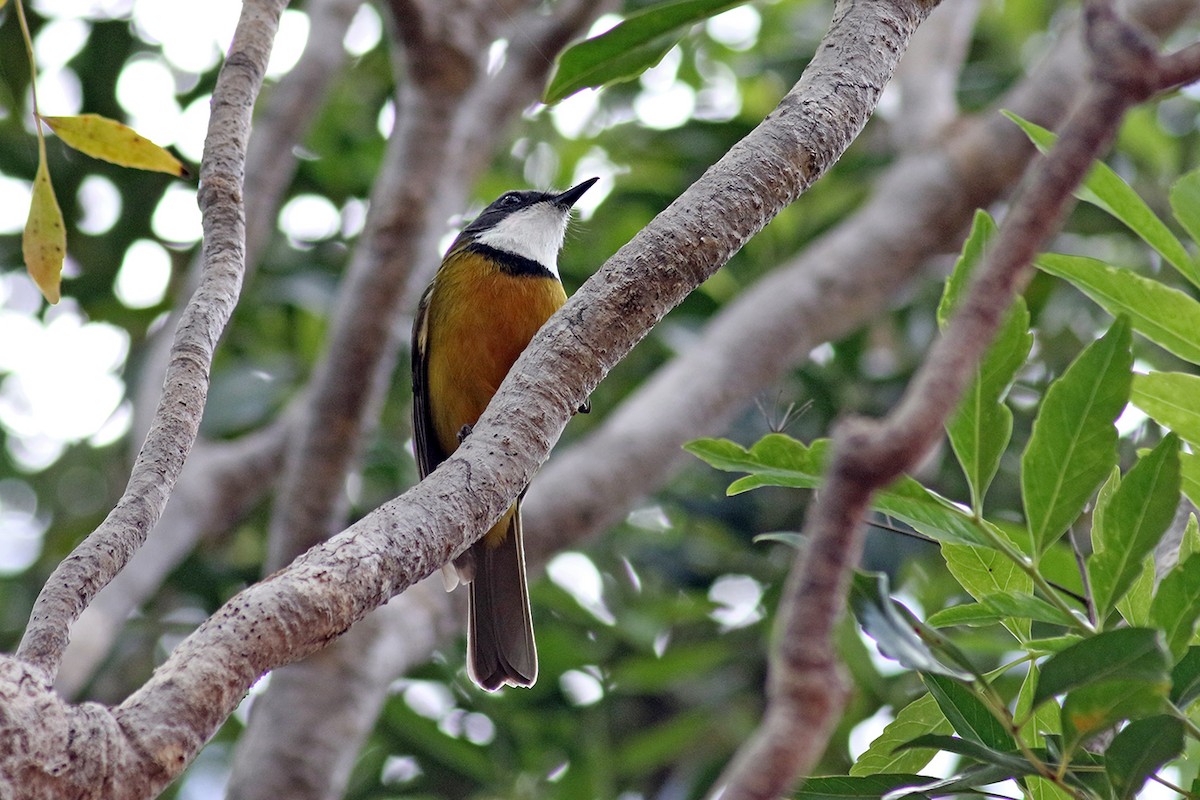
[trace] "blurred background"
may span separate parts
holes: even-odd
[[[691,798],[703,792],[758,720],[774,606],[793,551],[787,543],[755,536],[800,529],[808,493],[771,489],[726,498],[727,476],[689,459],[653,496],[632,501],[622,523],[551,557],[531,589],[542,670],[534,689],[485,696],[465,680],[461,633],[442,637],[431,659],[391,682],[381,715],[354,758],[344,796],[358,799],[397,797]],[[37,592],[54,565],[100,522],[120,495],[143,432],[138,423],[162,382],[156,351],[186,293],[201,234],[195,182],[111,167],[49,141],[52,177],[69,227],[63,302],[47,307],[21,265],[20,237],[37,160],[24,49],[10,2],[0,14],[0,645],[15,648]],[[800,75],[828,24],[833,4],[824,0],[756,0],[699,23],[641,78],[599,92],[586,90],[550,109],[534,103],[505,132],[495,154],[413,270],[431,270],[460,225],[509,187],[565,187],[594,174],[602,180],[584,199],[559,263],[569,293],[769,113]],[[215,361],[201,437],[209,443],[241,442],[272,425],[301,396],[323,351],[342,277],[367,224],[370,197],[397,119],[397,48],[386,8],[357,3],[339,40],[339,66],[294,155],[294,174],[264,227],[267,233]],[[43,114],[99,113],[124,121],[198,170],[215,75],[241,9],[237,2],[165,3],[146,0],[36,0],[29,5]],[[671,359],[691,347],[725,306],[855,211],[910,144],[901,93],[890,87],[866,130],[836,167],[669,316],[595,391],[591,414],[574,418],[558,448],[580,441]],[[840,413],[883,414],[895,401],[935,335],[934,309],[954,254],[939,251],[890,299],[890,306],[844,338],[819,345],[743,409],[726,429],[696,431],[749,444],[775,429],[807,441],[826,435]],[[172,646],[232,595],[262,575],[272,501],[269,487],[219,530],[208,530],[138,596],[136,609],[76,677],[72,695],[114,703],[143,682]],[[990,0],[974,4],[953,96],[963,116],[984,112],[1056,47],[1079,6],[1028,0]],[[1013,393],[1016,437],[988,500],[997,515],[1020,519],[1016,457],[1027,436],[1033,399],[1109,320],[1077,291],[1040,274],[1026,292],[1037,332],[1035,350]],[[1186,90],[1131,112],[1109,163],[1158,211],[1173,180],[1197,163],[1199,92]],[[365,514],[413,484],[407,354],[399,355],[389,392],[343,485],[346,523]],[[825,758],[826,771],[841,772],[921,686],[874,650],[847,620],[839,638],[856,693]],[[866,566],[890,572],[899,595],[918,613],[950,604],[955,583],[937,572],[933,547],[880,526],[871,530]],[[1056,246],[1158,275],[1153,254],[1095,208],[1077,209]],[[267,678],[167,796],[195,799],[221,797],[248,711]],[[282,86],[316,31],[306,2],[285,10],[261,102]],[[945,451],[925,463],[921,478],[949,497],[967,499],[966,484]],[[649,3],[630,1],[599,14],[579,32],[596,34]],[[1003,642],[982,632],[962,644],[995,664],[1004,659]],[[1120,423],[1130,455],[1146,420],[1131,412]],[[499,39],[488,49],[489,70],[500,70],[509,42]],[[394,322],[405,330],[411,305]]]

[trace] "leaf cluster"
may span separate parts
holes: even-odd
[[[1188,290],[1081,256],[1046,254],[1036,262],[1047,273],[1065,278],[1117,318],[1042,392],[1028,440],[1019,454],[1023,526],[990,517],[984,500],[1012,441],[1013,415],[1006,401],[1034,345],[1026,302],[1018,297],[945,430],[970,493],[961,501],[943,496],[911,477],[903,477],[873,497],[874,512],[939,543],[945,568],[970,599],[919,618],[890,595],[885,575],[860,573],[850,595],[855,617],[883,654],[919,675],[928,693],[906,706],[844,777],[812,778],[798,797],[943,797],[978,791],[998,781],[1015,780],[1027,797],[1131,798],[1164,767],[1182,757],[1187,739],[1200,739],[1200,728],[1188,712],[1200,685],[1200,528],[1193,513],[1175,523],[1180,502],[1198,502],[1194,448],[1200,444],[1198,377],[1186,372],[1134,373],[1133,333],[1197,366],[1200,305]],[[824,439],[807,444],[773,433],[747,449],[726,440],[694,441],[687,449],[718,469],[749,473],[729,486],[730,495],[766,486],[819,489],[829,449]],[[1099,164],[1078,194],[1125,224],[1195,288],[1200,287],[1194,261],[1181,241],[1113,170]],[[991,218],[980,212],[942,296],[937,315],[940,326],[951,318],[996,229]],[[1131,403],[1157,423],[1164,435],[1123,472],[1119,465],[1117,421]],[[948,633],[998,625],[1015,654],[987,672]],[[1192,172],[1176,183],[1169,197],[1177,222],[1195,237],[1200,203],[1200,172]],[[919,773],[938,750],[959,756],[959,772],[947,779],[924,778]],[[1055,552],[1072,550],[1080,570],[1068,586],[1051,578]],[[1050,134],[1018,120],[1038,145],[1050,144]]]

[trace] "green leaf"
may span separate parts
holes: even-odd
[[[1031,593],[1033,586],[1032,579],[1004,554],[994,549],[942,543],[941,552],[951,574],[968,593],[978,601],[991,595],[1006,592]],[[1029,639],[1032,625],[1029,620],[1011,618],[1004,621],[1005,626],[1020,640]]]
[[[1132,188],[1107,165],[1097,161],[1076,194],[1080,199],[1097,206],[1119,220],[1157,251],[1188,280],[1200,287],[1200,279],[1184,246]],[[1055,142],[1056,134],[1007,112],[1003,113],[1019,125],[1042,152],[1046,152]]]
[[[1069,692],[1063,702],[1061,714],[1065,752],[1072,752],[1080,745],[1124,720],[1135,719],[1158,713],[1163,709],[1170,684],[1165,674],[1160,680],[1114,680],[1091,684]]]
[[[1149,777],[1155,773],[1165,764],[1181,755],[1184,745],[1184,726],[1180,720],[1166,715],[1161,715],[1144,719],[1135,720],[1118,733],[1105,751],[1105,769],[1116,792],[1117,800],[1132,800]]]
[[[1003,401],[1016,374],[1027,358],[1033,341],[1029,328],[1029,313],[1024,300],[1018,296],[998,332],[995,340],[976,369],[974,378],[966,388],[959,406],[945,425],[952,447],[968,481],[972,497],[972,507],[976,514],[982,514],[983,501],[1011,437],[1013,414]]]
[[[1150,613],[1155,583],[1155,567],[1153,554],[1143,559],[1140,570],[1123,597],[1117,602],[1116,606],[1123,619],[1130,625],[1136,627],[1151,627]]]
[[[1005,727],[988,709],[972,689],[950,678],[940,675],[924,673],[921,678],[959,736],[997,750],[1013,751],[1017,748]]]
[[[1143,456],[1123,478],[1104,513],[1101,525],[1093,530],[1093,540],[1097,551],[1087,565],[1098,617],[1102,619],[1129,588],[1142,569],[1143,561],[1168,528],[1174,516],[1180,493],[1178,452],[1179,442],[1175,434],[1168,434],[1151,452]]]
[[[1193,241],[1200,242],[1200,170],[1193,170],[1180,178],[1171,188],[1169,198],[1172,209],[1176,218],[1186,230]]]
[[[866,776],[820,776],[807,779],[799,791],[792,796],[797,800],[876,800],[905,787],[930,783],[928,777],[912,774],[874,774]],[[927,798],[922,792],[892,795],[898,800],[902,798]]]
[[[1200,317],[1200,304],[1187,294],[1156,281],[1090,258],[1057,254],[1044,254],[1035,259],[1035,265],[1043,271],[1069,281],[1090,298],[1114,316],[1126,315],[1134,329],[1147,338],[1190,363],[1200,363],[1200,339],[1197,334]]]
[[[752,473],[747,477],[734,481],[726,491],[731,495],[766,486],[781,486],[791,488],[816,488],[820,486],[829,448],[829,440],[816,440],[809,446],[783,434],[768,434],[748,449],[724,439],[699,439],[684,445],[686,450],[716,468],[724,471]],[[1004,537],[998,530],[904,475],[890,486],[876,493],[873,505],[876,510],[909,524],[918,531],[937,540],[995,548],[995,539]]]
[[[1192,640],[1200,613],[1200,555],[1193,555],[1166,575],[1161,582],[1150,607],[1150,617],[1153,624],[1163,630],[1169,649],[1176,658],[1183,656]]]
[[[1184,710],[1200,696],[1200,647],[1194,646],[1188,648],[1185,654],[1175,666],[1171,674],[1172,686],[1169,697],[1172,703]]]
[[[889,596],[886,576],[881,573],[855,572],[850,592],[850,605],[863,630],[876,641],[881,652],[906,667],[917,671],[941,674],[968,680],[971,675],[945,663],[915,630],[920,627],[911,616],[901,612],[899,604]]]
[[[1001,592],[984,597],[982,602],[997,612],[1010,617],[1016,617],[1070,627],[1079,625],[1080,621],[1071,617],[1060,609],[1033,595],[1013,592]]]
[[[1003,781],[1009,777],[1010,770],[992,764],[973,764],[959,770],[954,776],[913,787],[914,791],[928,797],[953,797],[979,794],[980,788]],[[887,800],[903,800],[905,799],[888,796]]]
[[[948,277],[936,313],[939,329],[944,328],[965,295],[976,267],[981,261],[996,231],[996,224],[988,213],[982,210],[977,210],[973,218],[972,225],[960,254],[951,273]]]
[[[1178,557],[1179,561],[1185,561],[1194,554],[1200,553],[1200,523],[1194,513],[1189,513],[1183,536],[1180,543]]]
[[[980,516],[987,489],[995,475],[1012,432],[1012,412],[1002,401],[1018,370],[1025,361],[1032,345],[1032,337],[1029,331],[1029,314],[1023,298],[1018,296],[964,392],[961,402],[945,425],[952,447],[968,481],[972,497],[972,509]],[[973,226],[954,269],[947,282],[938,311],[939,326],[944,328],[966,289],[975,268],[995,231],[995,224],[985,212],[978,211]]]
[[[1026,781],[1026,789],[1030,800],[1072,800],[1073,796],[1055,784],[1044,778],[1037,776],[1027,776]]]
[[[1170,372],[1153,372],[1134,376],[1131,394],[1131,401],[1157,422],[1193,444],[1200,445],[1200,376]]]
[[[873,507],[878,511],[908,524],[918,531],[940,542],[991,548],[996,547],[995,540],[1004,538],[1003,534],[993,526],[926,488],[911,478],[903,476],[888,487],[876,493],[873,499]]]
[[[926,623],[935,628],[941,628],[961,625],[975,627],[1000,623],[1005,616],[990,607],[980,602],[973,602],[956,605],[936,612],[927,618]]]
[[[816,440],[809,446],[786,435],[775,433],[763,437],[748,450],[740,445],[724,439],[699,439],[685,444],[684,449],[721,471],[751,473],[750,477],[736,481],[729,487],[728,494],[732,495],[764,486],[782,486],[792,488],[817,488],[821,483],[829,445],[828,440]]]
[[[727,9],[743,4],[746,0],[681,0],[677,2],[661,3],[631,15],[606,32],[573,45],[559,55],[553,74],[543,96],[543,102],[549,106],[585,88],[595,88],[633,79],[658,63],[686,32],[689,27]]]
[[[1200,454],[1189,452],[1180,452],[1181,490],[1194,505],[1200,505]]]
[[[1105,682],[1128,681],[1165,682],[1167,677],[1167,657],[1158,631],[1145,628],[1121,628],[1094,635],[1055,654],[1044,663],[1033,700],[1034,707],[1054,696],[1066,693],[1078,688]]]
[[[978,762],[997,766],[1004,770],[1006,777],[1014,777],[1036,773],[1035,767],[1022,756],[990,748],[973,741],[954,737],[934,734],[926,734],[902,745],[901,748],[917,747],[922,748],[933,747],[946,752],[955,753]]]
[[[925,621],[928,625],[939,628],[954,625],[983,625],[997,623],[1006,618],[1023,619],[1070,627],[1078,626],[1080,621],[1072,618],[1056,607],[1033,595],[1016,593],[998,593],[984,597],[979,603],[966,603],[936,612]]]
[[[1034,710],[1033,701],[1039,674],[1036,663],[1031,662],[1018,692],[1013,715],[1015,719],[1024,721],[1019,731],[1019,735],[1025,744],[1032,747],[1041,747],[1044,742],[1044,734],[1061,734],[1057,705],[1051,704],[1044,704]]]
[[[1021,482],[1023,498],[1035,555],[1044,552],[1080,514],[1089,498],[1117,461],[1115,421],[1127,403],[1131,378],[1130,334],[1128,324],[1123,318],[1119,318],[1106,334],[1088,346],[1059,379],[1049,385],[1022,460]]]
[[[925,749],[913,748],[897,751],[898,745],[928,733],[943,734],[950,733],[953,728],[932,696],[926,693],[898,711],[894,720],[884,727],[883,731],[850,768],[850,775],[857,776],[891,773],[901,773],[914,772],[926,766],[936,753],[936,749]]]

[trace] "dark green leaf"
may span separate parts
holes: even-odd
[[[692,25],[730,8],[743,4],[746,0],[681,0],[677,2],[661,3],[634,14],[604,33],[581,42],[569,48],[558,57],[554,73],[544,93],[543,103],[553,104],[584,88],[595,88],[635,78],[647,69],[656,65]]]
[[[1171,673],[1172,686],[1169,697],[1172,703],[1184,710],[1200,696],[1200,647],[1193,646],[1188,648],[1182,659],[1176,664]]]
[[[900,748],[934,748],[947,752],[958,754],[975,761],[1000,767],[1004,772],[1004,777],[1010,778],[1036,773],[1035,767],[1022,756],[989,748],[976,742],[955,737],[933,734],[926,734],[904,744]]]
[[[820,776],[807,779],[801,788],[794,796],[798,800],[878,800],[885,795],[908,786],[913,786],[930,783],[930,778],[918,775],[889,773],[864,776]],[[928,796],[922,794],[898,794],[896,798],[923,798]]]
[[[1064,745],[1067,752],[1071,752],[1080,745],[1124,720],[1140,718],[1163,711],[1169,687],[1169,679],[1164,675],[1161,680],[1111,680],[1083,686],[1068,693],[1063,702],[1061,715]]]
[[[895,718],[871,744],[850,769],[850,775],[855,776],[914,771],[922,769],[937,754],[935,749],[922,750],[913,748],[897,751],[898,745],[928,733],[949,734],[953,728],[931,695],[925,694],[910,703],[897,713]]]
[[[947,675],[969,680],[972,676],[946,664],[914,630],[913,621],[902,615],[896,602],[889,596],[886,575],[855,572],[850,594],[850,603],[856,618],[866,633],[875,639],[882,653],[910,669]]]
[[[1085,504],[1116,462],[1117,434],[1114,423],[1128,401],[1132,362],[1128,322],[1119,318],[1105,335],[1087,347],[1059,379],[1048,388],[1022,460],[1021,481],[1023,497],[1035,554],[1043,553],[1080,514]]]
[[[930,797],[953,797],[965,794],[975,794],[980,793],[981,788],[1003,781],[1008,777],[1008,770],[998,766],[987,764],[972,764],[949,778],[915,786],[914,790]],[[894,798],[888,795],[887,800],[903,800],[903,798]]]
[[[1148,778],[1155,773],[1165,764],[1181,755],[1184,744],[1184,727],[1182,722],[1172,716],[1161,715],[1134,721],[1119,732],[1105,751],[1105,768],[1116,794],[1118,800],[1132,800]]]
[[[1093,540],[1097,551],[1087,563],[1097,615],[1102,619],[1128,589],[1141,570],[1144,560],[1171,524],[1179,498],[1179,485],[1178,437],[1169,433],[1151,452],[1141,457],[1122,479],[1104,513],[1102,524],[1093,529]]]
[[[1055,654],[1042,665],[1040,678],[1033,700],[1034,707],[1049,698],[1080,687],[1105,681],[1121,680],[1159,682],[1167,680],[1167,657],[1158,631],[1144,628],[1123,628],[1096,634]]]
[[[1114,316],[1127,315],[1135,331],[1189,362],[1200,363],[1200,340],[1197,336],[1197,325],[1200,321],[1200,304],[1185,293],[1153,280],[1091,258],[1054,254],[1042,254],[1035,262],[1039,269],[1067,280]]]
[[[1154,372],[1135,375],[1131,391],[1131,401],[1156,421],[1194,445],[1200,445],[1200,376],[1181,373]]]
[[[997,750],[1012,751],[1017,748],[1004,725],[995,717],[978,697],[973,689],[945,676],[925,673],[921,678],[959,736]]]

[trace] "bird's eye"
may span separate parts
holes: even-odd
[[[501,198],[500,203],[503,206],[511,207],[519,203],[520,199],[518,195],[514,193],[510,193],[505,195]]]

